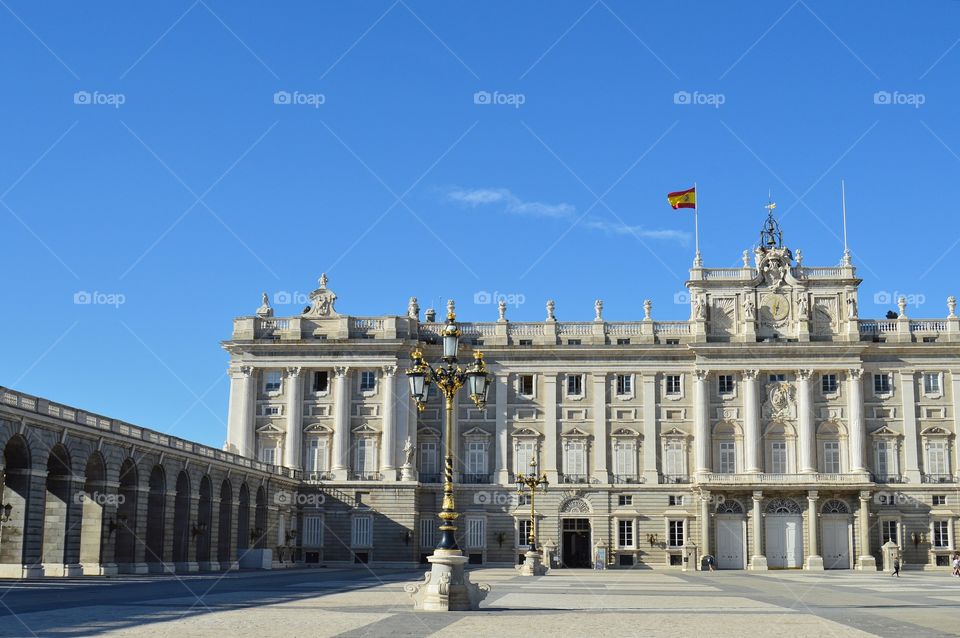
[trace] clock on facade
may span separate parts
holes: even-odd
[[[770,294],[765,297],[762,302],[762,306],[769,314],[772,319],[776,321],[781,321],[785,319],[789,312],[789,303],[786,297],[780,294]]]

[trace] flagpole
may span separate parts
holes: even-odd
[[[846,214],[845,191],[845,182],[841,178],[842,215],[843,225],[843,237],[844,249],[842,261],[842,265],[846,266],[850,265],[850,254],[847,241],[847,221]]]
[[[699,194],[696,181],[694,182],[694,206],[695,214],[694,212],[695,222],[695,251],[694,267],[702,267],[702,262],[699,244],[698,211],[698,206]]]

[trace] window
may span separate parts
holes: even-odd
[[[677,395],[681,394],[681,375],[665,375],[666,391],[666,395]]]
[[[307,456],[305,464],[305,468],[307,472],[326,472],[328,469],[328,440],[325,438],[313,438],[308,441],[307,448]]]
[[[881,546],[887,542],[892,542],[899,545],[898,525],[898,521],[894,520],[881,520],[881,533],[880,540]]]
[[[360,390],[363,392],[367,392],[375,390],[376,386],[376,373],[373,371],[362,371],[360,374]]]
[[[531,519],[521,519],[517,521],[517,537],[516,544],[520,547],[527,547],[529,543],[529,538],[531,530]]]
[[[522,346],[532,346],[534,342],[530,339],[520,339],[519,341],[519,345]]]
[[[420,459],[419,470],[421,474],[434,475],[438,473],[438,467],[437,442],[424,442],[420,444]]]
[[[927,474],[934,475],[947,475],[949,472],[947,458],[947,441],[937,440],[935,441],[929,441],[927,445]]]
[[[517,443],[515,450],[515,464],[514,469],[515,473],[529,474],[531,468],[530,465],[535,458],[535,450],[536,443],[533,441],[521,441]]]
[[[665,340],[665,345],[678,345],[680,344],[680,340],[675,338],[669,338]]]
[[[486,520],[483,518],[467,518],[466,523],[466,533],[467,547],[473,549],[481,549],[485,547],[486,543]]]
[[[684,502],[684,498],[683,495],[668,495],[668,506],[682,506]]]
[[[582,345],[582,340],[580,339],[568,339],[567,341],[567,345]]]
[[[358,439],[356,446],[355,466],[355,473],[364,477],[369,477],[376,472],[376,439],[369,437]]]
[[[719,442],[719,473],[732,474],[736,472],[736,462],[735,443],[731,441]]]
[[[770,374],[768,377],[768,382],[772,383],[786,382],[786,375],[781,373],[777,373],[775,374]]]
[[[891,390],[891,375],[888,373],[873,374],[874,384],[874,394],[890,394]]]
[[[923,373],[924,393],[927,394],[941,394],[940,374],[938,373]]]
[[[622,507],[625,506],[632,506],[633,502],[633,495],[618,495],[618,505]]]
[[[633,391],[632,386],[632,376],[625,374],[618,374],[616,378],[616,393],[618,396],[631,395]]]
[[[949,537],[948,528],[949,522],[945,520],[937,520],[932,522],[933,540],[933,548],[949,548]]]
[[[261,444],[260,455],[260,461],[266,463],[273,465],[277,462],[278,451],[273,441]]]
[[[722,374],[717,376],[718,382],[718,391],[720,395],[728,394],[732,394],[734,390],[734,379],[733,375]]]
[[[264,391],[267,393],[277,393],[281,390],[282,376],[280,371],[267,371],[264,376]]]
[[[878,479],[885,480],[897,474],[894,441],[882,440],[874,442],[874,468]]]
[[[836,374],[831,373],[821,375],[821,386],[823,394],[835,394],[838,390],[838,380]]]
[[[823,472],[828,473],[840,473],[840,445],[839,441],[822,441],[823,465]]]
[[[265,416],[277,416],[281,415],[281,406],[277,405],[264,405],[262,409],[262,414]]]
[[[581,396],[583,393],[583,375],[568,375],[566,379],[567,383],[567,396]]]
[[[684,543],[684,521],[680,520],[672,520],[668,522],[668,546],[675,548],[682,547]]]
[[[620,520],[618,523],[618,547],[623,548],[630,548],[634,546],[634,520]]]
[[[479,441],[468,441],[466,444],[466,461],[465,465],[467,474],[475,475],[485,475],[487,472],[487,454],[486,443]]]
[[[932,505],[937,506],[946,506],[946,495],[932,495]]]
[[[630,339],[628,338],[617,338],[616,343],[618,345],[629,345],[630,343]]]
[[[327,392],[329,385],[329,373],[326,371],[316,371],[313,373],[312,392],[321,393]]]
[[[354,516],[352,521],[351,547],[368,547],[372,546],[372,516]]]
[[[568,440],[564,446],[564,473],[569,476],[575,476],[582,477],[587,474],[586,461],[586,443],[582,440]]]
[[[637,455],[636,442],[629,440],[617,440],[614,446],[614,474],[621,477],[635,477],[637,473]]]
[[[678,441],[669,441],[665,443],[664,452],[664,475],[677,477],[686,475],[683,455],[684,451],[682,442]]]
[[[303,529],[302,544],[306,547],[321,547],[323,544],[323,515],[313,514],[311,515],[305,515],[303,519]]]
[[[770,461],[771,473],[779,474],[783,474],[787,473],[787,465],[786,442],[782,441],[775,441],[771,443],[771,457]]]
[[[438,525],[436,520],[432,517],[420,519],[420,548],[431,548],[435,546],[436,542],[435,537],[435,533]]]
[[[519,375],[518,382],[518,391],[520,395],[529,396],[534,396],[534,376],[530,374]]]

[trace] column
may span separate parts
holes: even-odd
[[[710,549],[711,545],[710,540],[710,508],[711,496],[710,492],[704,491],[700,496],[700,521],[701,541],[700,545],[701,549],[700,554],[701,558],[706,555],[711,553]]]
[[[754,491],[752,497],[752,516],[753,554],[750,561],[750,570],[767,570],[767,561],[763,551],[762,541],[763,533],[762,491]]]
[[[607,390],[606,383],[607,373],[593,373],[593,416],[594,424],[593,463],[592,474],[593,478],[605,484],[610,482],[607,462],[608,448],[606,401],[606,394]]]
[[[800,473],[813,473],[817,471],[816,439],[814,429],[814,419],[811,395],[811,370],[797,370],[798,390],[799,449]]]
[[[498,370],[495,374],[495,417],[496,421],[495,440],[495,458],[494,481],[502,486],[510,483],[510,476],[508,464],[508,409],[507,405],[509,373]]]
[[[960,432],[957,427],[960,427],[960,418],[957,417],[960,415],[960,375],[957,371],[951,370],[949,374],[952,386],[952,398],[954,429],[955,433]],[[953,447],[955,454],[955,461],[953,467],[953,472],[954,476],[960,476],[960,445],[955,438]]]
[[[385,365],[382,369],[383,373],[382,430],[380,460],[380,470],[383,480],[390,481],[397,481],[397,470],[395,453],[396,443],[396,432],[395,405],[397,397],[395,384],[397,365]]]
[[[745,469],[746,473],[759,473],[763,471],[761,464],[760,445],[761,440],[758,398],[758,382],[759,370],[744,370],[742,374],[744,393],[744,427]]]
[[[850,455],[850,472],[867,473],[867,468],[865,462],[865,442],[866,438],[863,411],[862,369],[850,369],[847,374],[848,386],[848,416]]]
[[[815,490],[810,490],[807,497],[808,503],[808,517],[809,551],[805,563],[805,569],[810,570],[823,570],[823,560],[818,550],[818,526],[819,522],[818,507],[818,492]]]
[[[659,446],[659,441],[657,433],[656,373],[645,373],[642,378],[643,391],[643,476],[646,484],[658,484],[659,478],[657,459],[657,453]]]
[[[225,447],[226,451],[249,457],[253,455],[253,449],[248,442],[252,439],[254,427],[254,412],[256,385],[256,376],[251,366],[231,367],[228,373],[231,379],[228,409],[227,439]]]
[[[544,452],[541,469],[546,475],[550,483],[557,484],[559,480],[557,468],[557,416],[558,410],[557,373],[544,373],[544,397],[543,401],[544,411]]]
[[[695,457],[696,473],[709,473],[711,469],[711,450],[709,426],[709,397],[707,382],[709,375],[709,371],[697,369],[694,376],[694,400],[695,434]]]
[[[284,372],[286,379],[286,435],[284,451],[284,465],[290,468],[300,469],[302,465],[301,441],[302,437],[303,387],[300,367],[287,367]]]
[[[916,414],[916,391],[914,379],[914,372],[910,370],[900,371],[899,380],[899,388],[902,398],[901,408],[903,428],[904,472],[904,478],[908,483],[919,484],[921,480],[919,465],[919,437]]]
[[[334,414],[333,456],[331,469],[335,480],[347,480],[349,475],[350,415],[350,389],[349,368],[345,366],[336,366],[334,370],[335,397]]]
[[[869,491],[864,491],[859,494],[860,506],[860,511],[858,553],[857,568],[861,570],[876,570],[876,560],[870,553],[870,536],[869,505],[871,496]]]

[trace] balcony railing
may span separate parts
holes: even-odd
[[[903,483],[903,477],[898,474],[893,475],[883,474],[871,474],[871,479],[876,483]]]
[[[589,483],[589,479],[588,475],[584,474],[563,474],[559,477],[561,483],[570,484],[584,484]]]
[[[827,473],[791,474],[771,473],[743,474],[718,473],[711,473],[698,476],[696,482],[711,484],[807,484],[812,483],[857,484],[865,482],[861,475],[851,474]]]
[[[381,474],[378,472],[356,472],[351,475],[352,480],[357,480],[374,481],[381,480]]]
[[[691,478],[687,475],[669,475],[665,474],[660,476],[660,483],[665,484],[686,484],[691,482]]]
[[[637,484],[645,482],[645,478],[634,474],[628,475],[622,475],[614,474],[612,478],[613,478],[613,483],[618,484]]]
[[[332,473],[315,471],[315,472],[308,471],[303,473],[303,480],[308,483],[317,483],[333,479]]]
[[[419,473],[419,481],[422,483],[440,483],[443,476],[439,473]]]
[[[462,473],[460,479],[461,484],[489,484],[491,481],[491,474]]]
[[[922,483],[954,483],[958,481],[955,476],[948,474],[925,474],[921,476]]]

